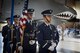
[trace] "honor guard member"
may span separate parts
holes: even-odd
[[[20,28],[19,21],[19,17],[20,16],[16,15],[14,17],[14,26],[13,24],[14,31],[13,32],[14,34],[13,39],[14,37],[13,42],[13,52],[17,52],[15,53],[21,52],[22,48],[21,44],[20,40],[21,42],[20,35]]]
[[[18,53],[20,49],[22,49],[20,41],[20,35],[19,22],[19,18],[16,14],[14,17],[14,22],[13,26],[14,27],[10,26],[10,30],[7,31],[9,31],[8,42],[7,46],[8,50],[8,53],[14,53],[14,52]],[[13,31],[13,32],[12,33],[12,31]]]
[[[55,26],[51,24],[51,16],[53,11],[51,10],[46,10],[41,13],[43,16],[44,21],[39,27],[38,25],[37,38],[39,45],[39,53],[57,53],[56,50],[57,44],[58,46],[59,38],[58,31],[57,31]]]
[[[8,41],[7,36],[9,35],[8,32],[9,34],[8,30],[10,29],[10,18],[8,17],[7,19],[6,17],[7,25],[3,26],[2,31],[2,35],[4,39],[3,40],[4,44],[3,49],[3,53],[6,53],[7,51],[7,45]]]
[[[24,31],[23,44],[23,53],[36,53],[36,47],[35,38],[34,29],[34,25],[32,21],[32,17],[33,15],[34,9],[27,9],[27,15],[26,28],[25,27]]]

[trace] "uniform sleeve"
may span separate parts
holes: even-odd
[[[54,41],[56,44],[57,45],[59,41],[59,34],[56,28],[55,29],[55,36]]]
[[[5,37],[7,33],[5,26],[2,28],[2,36]]]
[[[38,43],[40,44],[40,47],[48,49],[51,45],[51,44],[44,40],[44,33],[41,27],[38,27],[37,36]]]

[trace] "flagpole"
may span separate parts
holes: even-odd
[[[22,26],[22,30],[23,32],[21,38],[21,45],[23,45],[23,40],[24,32],[25,26]],[[29,0],[25,0],[24,5],[24,9],[28,9],[28,6]]]
[[[11,42],[13,42],[13,24],[14,16],[13,18],[14,12],[14,0],[12,0],[11,3],[11,21],[10,19],[11,23]],[[12,50],[13,44],[11,43],[12,44],[11,49],[11,53],[12,53]]]
[[[14,0],[12,0],[11,4],[12,2],[11,7],[11,25],[13,25],[13,21],[14,17],[13,18],[14,12]]]
[[[28,10],[28,6],[29,0],[25,0],[27,1],[27,8]]]

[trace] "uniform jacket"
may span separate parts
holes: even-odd
[[[50,24],[50,26],[47,26],[45,23],[42,24],[40,26],[38,26],[38,31],[37,31],[37,40],[38,40],[38,42],[41,48],[45,48],[45,49],[48,49],[51,46],[51,43],[50,42],[47,42],[47,40],[53,40],[54,43],[56,43],[56,46],[57,46],[58,43],[59,42],[59,35],[58,32],[57,32],[56,27],[53,25]],[[43,47],[45,45],[45,47]],[[46,43],[47,43],[47,44]],[[46,45],[45,44],[46,44]],[[55,47],[56,48],[56,47]]]
[[[3,42],[8,40],[7,37],[9,34],[8,33],[10,32],[8,32],[10,29],[9,25],[5,25],[4,27],[3,25],[2,32],[2,36],[4,37]]]
[[[20,27],[18,26],[13,25],[13,43],[15,44],[20,43]],[[7,39],[8,37],[8,43],[10,43],[12,41],[11,38],[11,27],[9,27],[10,29],[8,29],[8,34]]]

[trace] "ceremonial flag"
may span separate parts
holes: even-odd
[[[23,43],[23,39],[24,31],[25,27],[26,27],[27,15],[28,4],[29,0],[25,0],[24,5],[22,12],[22,15],[20,19],[20,28],[21,40],[22,44]]]
[[[20,32],[21,30],[21,36],[23,32],[22,30],[24,30],[27,19],[27,15],[28,4],[29,0],[25,0],[24,5],[22,12],[22,15],[20,19],[20,28],[21,26]],[[25,13],[26,15],[24,15]]]

